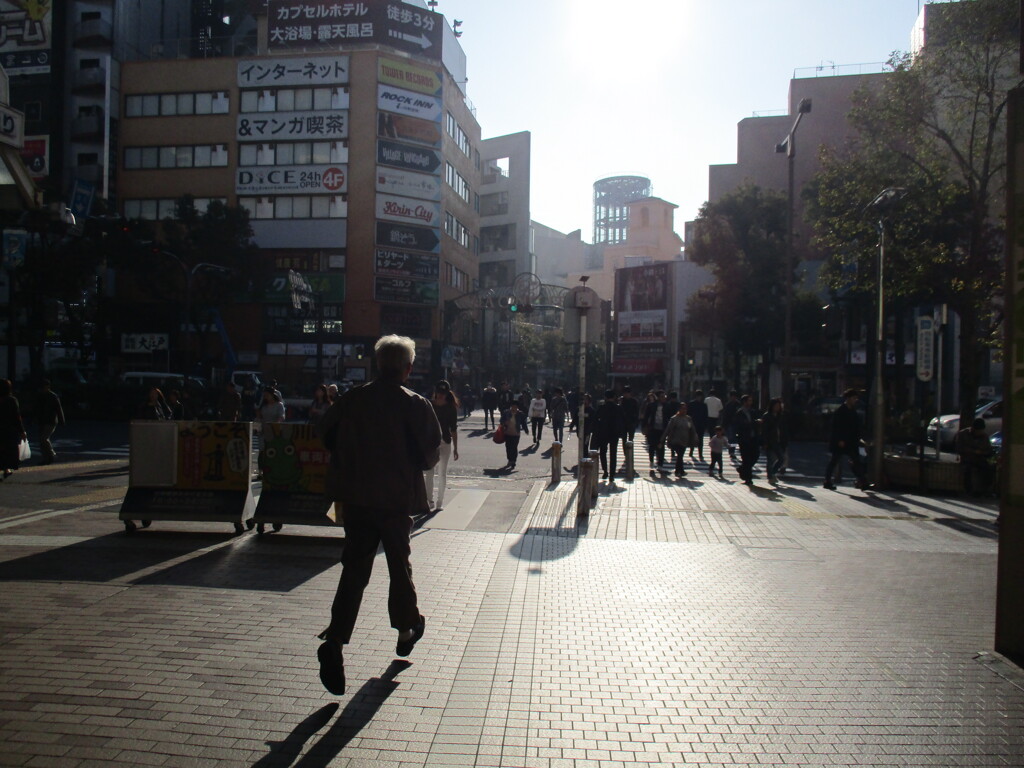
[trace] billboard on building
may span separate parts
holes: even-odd
[[[379,82],[431,95],[441,95],[443,82],[440,73],[436,71],[417,66],[411,62],[380,58],[378,62],[378,78]]]
[[[380,110],[396,113],[434,122],[440,122],[443,111],[443,104],[440,98],[414,92],[381,83],[378,87],[378,106]]]
[[[268,47],[271,52],[291,50],[337,50],[354,43],[370,43],[384,45],[435,61],[441,61],[444,21],[440,14],[393,0],[362,0],[358,2],[338,2],[334,0],[267,0]]]
[[[349,83],[349,56],[335,56],[333,57],[305,57],[272,59],[240,60],[237,65],[237,85],[241,88],[333,85]]]
[[[439,297],[439,283],[436,281],[415,280],[403,278],[395,278],[383,276],[376,276],[374,280],[374,299],[381,302],[420,305],[425,306],[437,306]]]
[[[442,140],[442,136],[440,124],[404,115],[381,111],[378,115],[378,136],[381,138],[415,142],[433,147],[440,147]]]
[[[269,166],[241,167],[236,170],[236,179],[235,190],[236,194],[270,194],[274,195],[291,194],[330,194],[347,192],[347,167],[343,165],[300,165],[296,166]]]
[[[615,270],[615,307],[617,328],[616,341],[620,344],[664,344],[668,338],[668,326],[671,262]]]
[[[348,137],[348,110],[335,110],[333,111],[303,111],[268,113],[250,113],[237,116],[236,140],[243,141],[275,140],[279,141],[290,140],[343,139]]]
[[[376,215],[377,219],[435,227],[440,226],[441,208],[439,203],[384,194],[376,194]]]
[[[440,177],[396,169],[378,166],[376,176],[376,191],[379,192],[416,198],[438,202],[441,198],[441,184]]]
[[[49,0],[0,0],[0,63],[9,75],[43,74],[49,73],[51,60],[53,3]]]

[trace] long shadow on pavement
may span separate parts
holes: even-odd
[[[0,581],[86,581],[101,582],[114,581],[127,575],[226,541],[234,537],[230,534],[162,532],[154,531],[128,538],[124,533],[110,534],[0,563]]]
[[[323,708],[301,722],[283,742],[270,742],[271,752],[255,763],[253,768],[288,768],[293,765],[297,768],[326,768],[373,718],[386,700],[400,685],[394,678],[412,663],[394,659],[381,677],[370,679],[356,692],[327,732],[297,762],[295,759],[308,739],[324,726],[337,707],[337,703]]]
[[[341,548],[341,537],[284,536],[279,535],[272,537],[250,537],[240,540],[233,546],[219,548],[144,576],[133,582],[138,585],[165,585],[265,591],[270,592],[289,592],[339,563]]]

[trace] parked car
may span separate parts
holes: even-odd
[[[960,414],[945,414],[932,419],[927,428],[927,442],[934,445],[937,438],[941,448],[955,448],[956,436],[960,429]],[[973,417],[985,420],[986,431],[989,435],[1002,430],[1002,400],[997,400],[979,405]]]

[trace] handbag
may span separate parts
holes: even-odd
[[[19,461],[28,461],[31,457],[31,450],[27,439],[22,439],[19,444]]]
[[[503,444],[505,441],[505,433],[503,425],[499,425],[495,431],[492,438],[496,444]]]

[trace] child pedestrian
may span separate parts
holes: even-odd
[[[729,443],[723,427],[719,425],[715,427],[714,435],[709,440],[711,458],[709,470],[709,476],[714,476],[716,465],[718,468],[718,475],[719,479],[723,479],[723,453],[728,447]]]

